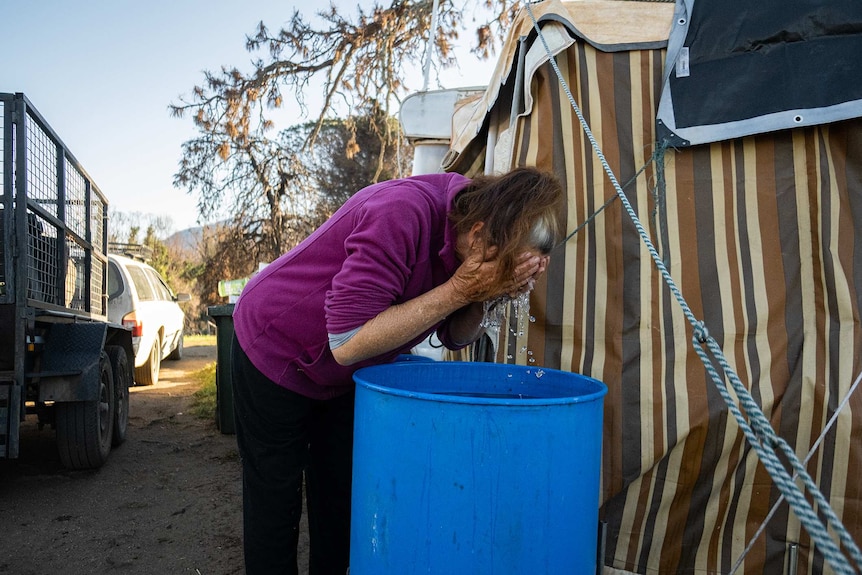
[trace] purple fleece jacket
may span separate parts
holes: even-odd
[[[235,333],[242,348],[254,365],[272,381],[302,395],[317,399],[328,399],[347,392],[353,387],[352,373],[361,367],[388,362],[423,340],[433,329],[398,349],[350,366],[341,366],[333,359],[327,335],[345,333],[359,327],[389,307],[414,298],[447,281],[459,266],[455,251],[456,232],[447,218],[453,199],[470,181],[462,175],[452,173],[418,176],[376,184],[358,191],[322,226],[292,250],[280,257],[248,282],[236,304],[233,316]],[[438,332],[444,344],[452,346],[443,323]]]

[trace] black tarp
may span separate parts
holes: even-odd
[[[678,0],[669,40],[665,78],[658,116],[659,136],[669,138],[674,145],[692,145],[794,127],[820,124],[862,116],[862,0],[766,0],[755,2],[748,0]]]

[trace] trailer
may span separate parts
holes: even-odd
[[[0,93],[0,155],[0,350],[0,459],[16,459],[20,453],[20,425],[29,417],[38,418],[38,426],[49,425],[55,429],[59,457],[64,466],[71,469],[96,469],[105,462],[112,448],[125,440],[129,413],[129,386],[133,384],[131,331],[107,319],[107,250],[108,202],[91,178],[24,94]]]

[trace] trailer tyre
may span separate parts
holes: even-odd
[[[115,389],[114,394],[115,406],[112,445],[116,447],[125,441],[129,417],[129,388],[133,383],[133,376],[125,349],[120,346],[107,346],[106,349],[112,369]]]
[[[114,395],[115,389],[110,361],[107,354],[102,352],[99,364],[100,377],[99,386],[99,397],[96,401],[62,402],[56,404],[56,421],[57,443],[61,461],[65,467],[72,469],[92,469],[100,467],[107,459],[111,449],[115,406]]]
[[[144,386],[154,385],[158,382],[161,359],[161,343],[159,338],[157,337],[153,344],[146,362],[140,367],[136,367],[134,376],[136,384]]]

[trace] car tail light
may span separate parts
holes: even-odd
[[[131,312],[122,317],[122,324],[123,326],[131,329],[132,335],[134,337],[141,337],[143,330],[143,325],[141,321],[137,319],[135,312]]]

